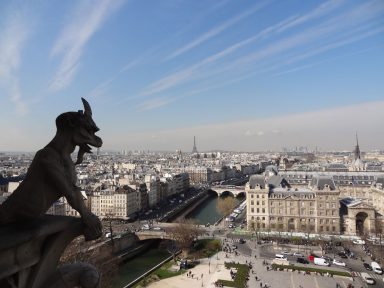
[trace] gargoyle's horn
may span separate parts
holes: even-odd
[[[84,110],[84,115],[91,117],[92,117],[92,111],[89,103],[83,98],[81,98],[82,102],[83,102]]]

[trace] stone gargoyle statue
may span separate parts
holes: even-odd
[[[16,226],[20,223],[41,221],[38,219],[48,217],[44,215],[51,205],[61,197],[65,197],[69,204],[80,213],[83,224],[82,233],[86,240],[93,240],[99,238],[102,233],[102,228],[100,219],[88,210],[84,202],[80,187],[76,186],[77,178],[75,169],[75,165],[82,162],[84,153],[91,153],[91,149],[90,145],[94,147],[102,147],[102,139],[94,134],[99,130],[92,118],[92,113],[90,105],[86,100],[82,98],[84,109],[77,112],[67,112],[59,115],[56,119],[57,132],[53,139],[42,149],[37,152],[29,168],[25,178],[18,187],[7,199],[0,207],[0,228],[4,228],[11,225]],[[76,146],[80,146],[76,163],[72,162],[71,155],[75,150]],[[77,286],[86,287],[81,285]]]

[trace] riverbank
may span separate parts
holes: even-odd
[[[185,209],[179,212],[180,213],[175,215],[176,217],[176,218],[172,220],[176,222],[180,219],[187,218],[191,213],[195,211],[195,209],[203,203],[209,198],[213,196],[206,194],[202,196],[202,197],[192,204]]]

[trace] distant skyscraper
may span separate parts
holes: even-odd
[[[198,153],[196,146],[195,135],[194,137],[194,143],[192,153]]]

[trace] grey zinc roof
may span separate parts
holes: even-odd
[[[279,175],[272,175],[268,180],[268,185],[270,188],[281,187],[285,188],[286,187],[290,187],[290,186],[287,180],[283,177]]]
[[[251,189],[255,189],[255,188],[258,184],[262,190],[263,189],[265,188],[265,184],[264,177],[263,175],[252,175],[249,180],[249,184]]]
[[[382,175],[378,175],[375,182],[375,186],[377,184],[381,184],[384,189],[384,174],[380,174]]]
[[[331,176],[325,175],[319,175],[315,176],[311,179],[310,186],[315,188],[319,190],[323,190],[327,184],[329,186],[330,190],[335,190],[336,188],[335,184]]]
[[[270,171],[272,171],[276,176],[278,173],[278,169],[276,165],[269,165],[265,168],[265,172]]]

